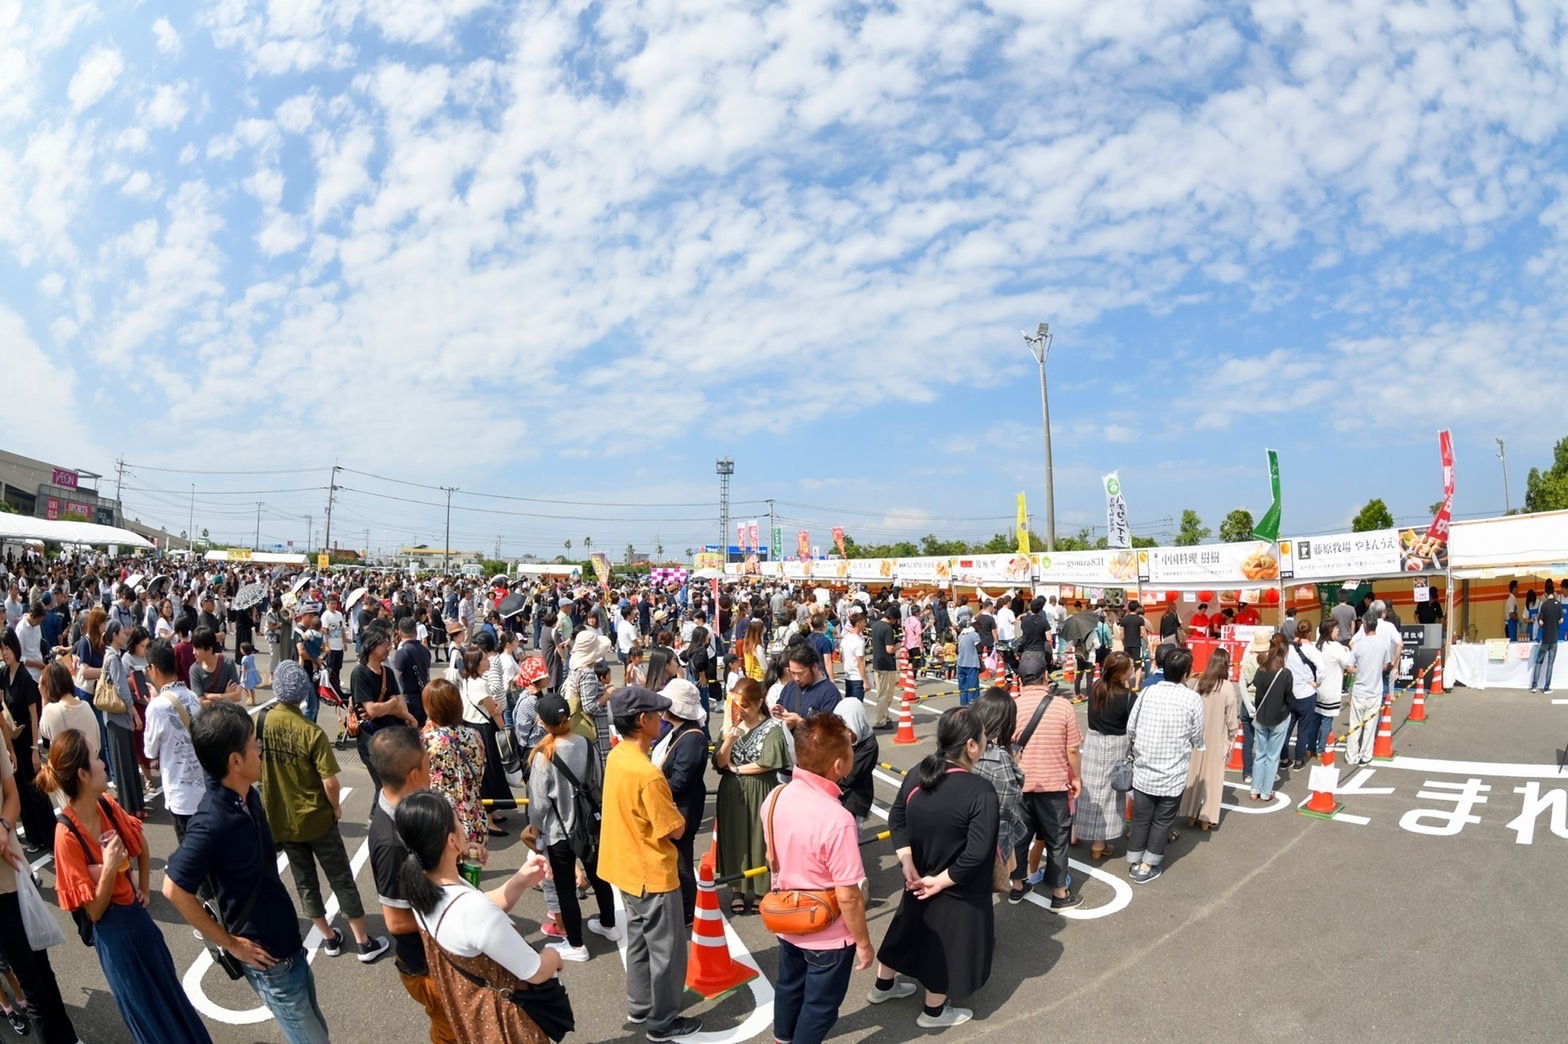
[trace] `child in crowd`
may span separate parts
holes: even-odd
[[[643,652],[640,645],[634,645],[627,654],[624,672],[624,684],[628,686],[644,684]]]
[[[729,692],[733,690],[736,684],[743,675],[741,669],[739,656],[733,653],[725,654],[724,663],[726,673],[725,692]]]
[[[241,660],[241,686],[245,693],[246,706],[255,706],[255,690],[261,686],[261,678],[256,662],[256,657],[251,643],[241,643],[239,649]]]

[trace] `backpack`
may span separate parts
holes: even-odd
[[[574,855],[586,866],[596,865],[599,846],[602,803],[601,783],[595,778],[600,774],[597,750],[590,743],[587,774],[591,785],[587,786],[581,783],[561,759],[552,758],[551,762],[556,771],[573,787],[574,827],[568,832],[567,841]],[[556,807],[556,816],[564,819]],[[552,808],[556,804],[552,797]]]

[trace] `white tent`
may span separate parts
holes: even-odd
[[[1450,571],[1455,578],[1468,579],[1533,574],[1556,576],[1568,575],[1568,511],[1507,516],[1456,523],[1451,527],[1448,550]]]
[[[15,514],[0,514],[0,538],[30,538],[54,541],[64,544],[115,545],[123,548],[154,549],[156,545],[133,531],[122,528],[78,521],[45,519]]]

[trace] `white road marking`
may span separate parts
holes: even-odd
[[[1553,705],[1568,705],[1568,699],[1555,698],[1551,701]]]
[[[1254,804],[1250,806],[1222,802],[1220,807],[1244,814],[1267,814],[1291,807],[1291,799],[1283,791],[1276,791],[1272,803],[1261,806]],[[1250,791],[1250,785],[1231,781],[1226,779],[1223,784],[1234,789]]]
[[[1517,778],[1523,779],[1557,777],[1561,776],[1565,770],[1554,764],[1500,763],[1460,761],[1402,757],[1396,757],[1391,761],[1378,763],[1380,768],[1391,768],[1430,773],[1471,776]]]
[[[272,1017],[270,1010],[259,1004],[253,1008],[238,1010],[222,1006],[206,995],[203,983],[204,977],[214,964],[211,955],[204,946],[183,977],[182,984],[188,997],[199,1013],[220,1022],[231,1025],[249,1025],[269,1021]],[[307,962],[313,962],[319,947],[324,939],[313,924],[304,939]],[[369,858],[368,837],[356,851],[350,862],[351,874],[356,878]],[[339,898],[333,893],[326,898],[324,915],[330,923],[340,910]],[[280,876],[288,864],[287,856],[279,854],[277,865]],[[340,795],[340,802],[347,799],[354,787],[344,787]],[[352,937],[345,934],[345,943]]]
[[[1370,768],[1364,768],[1352,778],[1335,789],[1336,795],[1354,794],[1367,796],[1392,794],[1395,788],[1367,787],[1362,785],[1373,776],[1375,770]]]
[[[1371,822],[1369,818],[1342,811],[1331,817],[1324,817],[1334,822],[1342,822],[1357,825],[1367,825]],[[1297,805],[1298,810],[1302,808],[1311,800],[1310,796]]]

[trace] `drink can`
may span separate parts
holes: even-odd
[[[480,884],[482,865],[476,860],[465,858],[459,862],[459,871],[462,878],[478,889]]]

